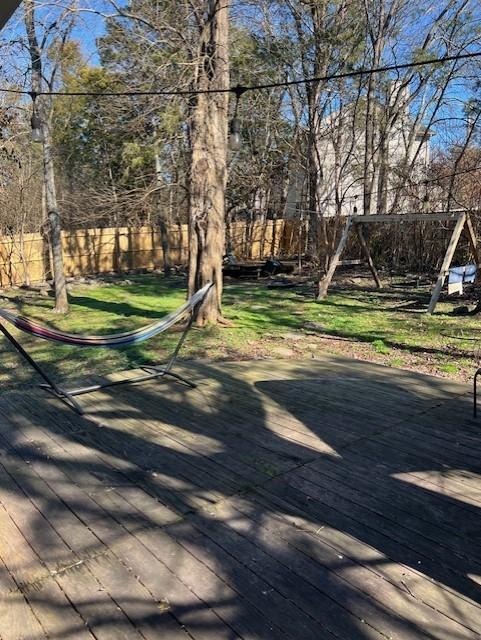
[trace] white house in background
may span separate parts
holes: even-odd
[[[335,197],[336,186],[343,199],[342,214],[349,215],[354,213],[363,214],[363,174],[365,143],[362,125],[353,126],[353,112],[348,107],[343,114],[335,112],[325,118],[319,140],[319,148],[322,159],[323,175],[320,198],[323,204],[322,215],[329,217],[336,215]],[[385,145],[387,150],[384,154],[386,166],[386,177],[387,211],[393,200],[397,169],[407,162],[407,166],[413,166],[411,173],[413,181],[421,183],[430,159],[430,137],[433,135],[422,126],[415,131],[413,144],[409,144],[410,137],[413,132],[414,123],[406,108],[392,128]],[[307,174],[298,168],[290,174],[286,206],[286,216],[298,218],[307,200]],[[377,211],[378,174],[371,189],[373,201],[371,213]],[[379,139],[375,142],[379,147]]]

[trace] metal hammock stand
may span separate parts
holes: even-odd
[[[192,325],[197,307],[202,303],[213,285],[209,283],[191,296],[181,307],[158,322],[134,331],[106,336],[78,336],[49,329],[10,312],[0,309],[0,320],[5,320],[29,334],[45,339],[79,346],[118,347],[132,344],[136,344],[165,331],[190,313],[189,319],[181,334],[174,351],[165,365],[146,365],[139,368],[146,373],[135,377],[128,378],[71,389],[66,389],[56,383],[40,366],[0,321],[0,330],[20,354],[41,377],[45,382],[39,386],[59,399],[79,415],[83,415],[85,412],[75,397],[111,387],[127,384],[139,383],[156,378],[169,376],[195,389],[196,384],[171,370],[175,363],[179,352]]]

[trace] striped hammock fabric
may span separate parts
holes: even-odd
[[[19,329],[31,335],[47,340],[84,347],[103,347],[114,348],[141,343],[163,332],[178,322],[184,316],[195,308],[204,299],[213,284],[209,283],[194,294],[181,306],[158,321],[138,329],[123,333],[100,336],[86,336],[67,333],[52,329],[31,320],[8,311],[0,309],[0,318],[7,321]]]

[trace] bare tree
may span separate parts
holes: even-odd
[[[37,38],[36,21],[36,5],[34,0],[24,0],[24,18],[31,64],[31,93],[34,104],[34,112],[38,120],[38,127],[41,133],[43,153],[43,175],[46,201],[49,237],[52,254],[52,267],[55,290],[55,312],[66,313],[68,309],[68,301],[63,261],[61,221],[57,198],[53,143],[51,134],[53,110],[51,96],[41,94],[45,85],[48,91],[53,89],[63,50],[73,26],[73,15],[69,10],[65,10],[45,29],[41,39]],[[55,32],[53,40],[49,36]],[[45,58],[50,53],[48,63]]]

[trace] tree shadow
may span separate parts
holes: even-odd
[[[90,310],[99,311],[121,317],[128,318],[132,316],[153,319],[157,320],[161,318],[162,314],[159,310],[150,310],[133,305],[127,302],[121,302],[109,301],[83,296],[75,295],[71,300],[76,305]],[[131,323],[127,322],[125,329],[131,328]],[[105,333],[112,331],[107,328]],[[116,329],[121,325],[116,325]]]
[[[416,569],[421,565],[431,578],[454,589],[479,603],[481,599],[477,580],[468,576],[478,575],[481,558],[478,536],[481,525],[481,493],[469,486],[469,478],[475,486],[481,469],[479,458],[470,447],[479,445],[475,425],[470,421],[471,401],[467,398],[454,398],[438,407],[431,405],[430,414],[425,415],[426,400],[418,400],[413,414],[408,391],[400,389],[398,371],[390,374],[395,383],[386,385],[385,374],[377,378],[371,374],[365,384],[360,375],[355,394],[348,380],[336,377],[305,379],[298,385],[292,381],[264,381],[255,385],[281,406],[289,398],[289,411],[323,440],[336,442],[344,431],[357,436],[340,451],[339,459],[320,458],[304,467],[292,482],[289,475],[272,483],[274,495],[280,490],[286,500],[296,506],[302,504],[309,514],[317,514],[334,527],[344,522],[343,529],[389,555],[391,559]],[[337,399],[328,403],[325,411],[311,411],[312,403],[319,400],[319,388],[323,396],[336,394]],[[368,411],[373,406],[376,414],[387,423],[387,428],[381,429]],[[395,418],[395,426],[389,429],[387,407]],[[385,403],[378,402],[378,384]],[[475,496],[472,502],[463,495],[463,491]],[[409,373],[410,381],[424,377]],[[360,409],[357,416],[353,413],[352,404]],[[474,539],[467,533],[477,532]]]
[[[89,412],[83,419],[37,393],[0,395],[1,501],[9,520],[17,556],[0,551],[4,572],[16,581],[13,589],[0,584],[10,594],[19,594],[38,621],[66,619],[55,637],[76,638],[81,625],[97,638],[107,632],[130,638],[137,628],[144,637],[176,637],[182,626],[193,637],[318,638],[459,638],[476,637],[475,617],[479,612],[480,551],[477,542],[480,524],[476,479],[480,469],[475,447],[479,447],[475,425],[458,419],[466,404],[456,384],[338,358],[314,375],[307,364],[274,369],[275,363],[213,366],[192,363],[188,370],[201,385],[194,392],[178,384],[160,382],[108,390],[84,399]]]

